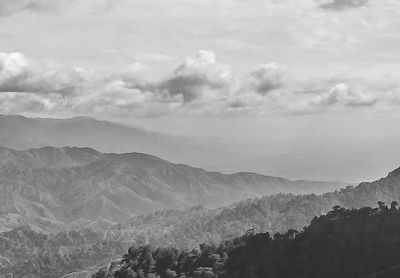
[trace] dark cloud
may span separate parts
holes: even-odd
[[[172,77],[160,83],[158,90],[165,91],[171,96],[181,95],[184,102],[190,102],[208,96],[218,98],[220,95],[229,90],[231,78],[230,73],[228,68],[216,62],[214,53],[209,51],[200,51],[194,56],[187,58],[183,64],[179,66]]]
[[[160,95],[167,95],[171,97],[176,97],[181,96],[185,103],[189,103],[207,96],[216,98],[225,92],[229,91],[231,84],[231,77],[229,69],[227,67],[216,62],[214,52],[202,50],[195,55],[186,59],[174,72],[171,76],[158,82],[147,82],[138,77],[141,73],[134,71],[130,74],[125,73],[120,77],[124,84],[124,88],[135,89],[156,93]]]
[[[177,76],[170,79],[165,82],[161,85],[161,89],[167,90],[169,94],[173,96],[178,95],[182,95],[185,102],[190,102],[202,96],[204,91],[209,90],[219,90],[223,89],[226,85],[224,82],[220,82],[217,80],[213,80],[209,78],[205,75],[199,74],[195,75],[183,76]]]
[[[329,10],[342,10],[348,8],[354,8],[358,7],[365,6],[369,0],[335,0],[328,3],[321,5],[322,8]]]
[[[250,73],[245,84],[245,90],[250,90],[255,92],[260,95],[264,96],[268,94],[269,92],[279,88],[283,85],[283,81],[284,69],[273,63],[271,64],[263,65]]]

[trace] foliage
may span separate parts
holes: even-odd
[[[79,232],[73,231],[47,235],[34,231],[28,226],[23,226],[8,232],[4,232],[0,234],[0,276],[3,274],[12,273],[14,278],[29,276],[30,277],[51,278],[60,277],[65,274],[106,263],[113,257],[122,255],[125,245],[122,243],[103,239],[102,234],[88,230],[84,230]]]
[[[230,206],[212,210],[198,206],[185,211],[171,210],[158,212],[144,216],[138,216],[127,222],[118,225],[113,229],[107,230],[107,236],[115,240],[135,241],[136,245],[153,244],[159,246],[171,246],[182,249],[195,248],[199,243],[206,242],[216,244],[224,240],[242,236],[247,229],[253,228],[255,232],[283,233],[290,229],[300,230],[315,217],[327,213],[333,206],[338,205],[345,208],[359,208],[367,206],[374,206],[379,200],[389,203],[394,199],[400,200],[400,168],[390,173],[387,177],[374,182],[365,182],[355,187],[350,186],[341,190],[318,195],[312,194],[295,195],[291,194],[280,194],[244,200]]]
[[[362,183],[356,187],[348,187],[339,191],[318,195],[312,194],[302,195],[280,194],[254,199],[248,199],[230,206],[218,209],[208,209],[198,206],[184,211],[176,210],[161,211],[144,216],[139,216],[117,225],[111,229],[93,232],[88,230],[84,230],[76,232],[63,232],[52,235],[44,235],[22,227],[9,232],[0,234],[0,274],[14,273],[15,277],[21,277],[30,271],[40,273],[41,277],[58,277],[58,272],[63,274],[83,270],[90,270],[99,265],[103,265],[122,255],[129,245],[139,246],[152,245],[161,248],[173,247],[179,250],[189,250],[196,247],[201,243],[219,246],[221,241],[228,246],[235,246],[235,238],[242,237],[249,230],[248,236],[256,232],[275,234],[274,239],[283,237],[289,229],[302,230],[315,216],[328,213],[330,209],[335,206],[335,210],[343,208],[357,208],[374,205],[377,201],[383,201],[390,204],[388,209],[382,202],[378,204],[381,211],[390,210],[398,204],[390,203],[392,199],[400,199],[400,168],[390,173],[387,177],[371,183]],[[190,275],[211,275],[210,264],[199,263]],[[171,267],[168,276],[181,275],[180,272]],[[225,252],[215,254],[214,259],[218,256],[222,260],[227,252],[224,248]],[[192,259],[185,262],[188,264],[197,258],[192,254]],[[137,273],[138,277],[149,274],[144,270],[143,274]],[[219,267],[226,265],[222,261],[218,261]]]
[[[201,278],[205,277],[212,278],[328,278],[397,277],[393,272],[400,274],[400,253],[396,252],[400,249],[400,213],[394,201],[388,208],[383,202],[376,208],[365,207],[360,209],[345,209],[338,206],[325,215],[313,218],[310,225],[304,228],[301,232],[291,229],[284,233],[276,233],[272,238],[269,233],[254,233],[250,232],[240,238],[224,241],[218,245],[206,244],[200,245],[200,249],[186,250],[182,251],[177,249],[164,247],[154,248],[148,245],[137,247],[131,247],[121,260],[99,270],[93,277],[97,278],[116,277],[123,278],[144,277],[154,277],[167,278],[172,277]]]

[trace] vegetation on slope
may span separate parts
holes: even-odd
[[[29,273],[30,268],[35,269],[44,277],[54,277],[57,269],[63,274],[76,271],[87,270],[111,261],[120,255],[131,245],[138,246],[151,245],[165,248],[170,247],[185,250],[197,247],[200,243],[215,244],[222,242],[230,242],[235,238],[244,235],[245,231],[251,228],[256,232],[283,233],[290,229],[300,230],[312,220],[314,216],[327,213],[333,206],[338,205],[345,208],[371,206],[381,199],[389,204],[393,200],[400,200],[400,170],[395,170],[386,177],[375,182],[369,183],[362,183],[356,187],[350,187],[337,191],[320,195],[311,194],[303,195],[281,194],[243,201],[228,207],[217,209],[209,209],[199,206],[184,211],[176,210],[161,211],[145,216],[139,216],[117,225],[111,229],[95,232],[87,230],[76,232],[68,232],[70,238],[74,233],[86,235],[85,243],[76,239],[71,242],[62,240],[64,232],[57,235],[45,235],[35,232],[26,232],[24,228],[0,234],[0,259],[1,265],[0,274],[7,273],[15,273],[16,277],[24,277],[17,274]]]
[[[115,241],[105,240],[102,234],[88,230],[84,230],[79,232],[62,232],[55,234],[47,235],[39,233],[33,230],[28,226],[24,226],[8,232],[4,232],[0,234],[0,276],[10,274],[13,278],[26,277],[56,278],[68,273],[73,272],[77,270],[95,268],[99,265],[107,263],[112,258],[122,255],[126,247],[124,243]]]
[[[257,232],[269,232],[273,234],[277,232],[282,232],[292,229],[300,230],[312,220],[314,216],[325,214],[333,207],[337,205],[346,208],[359,208],[367,206],[374,206],[379,200],[389,203],[393,200],[400,200],[400,168],[389,173],[387,177],[370,183],[365,182],[355,187],[350,186],[341,190],[320,195],[312,194],[299,195],[287,194],[280,194],[242,201],[230,206],[214,210],[210,210],[202,207],[195,207],[185,211],[173,210],[158,212],[149,215],[136,217],[127,223],[123,223],[108,231],[108,236],[113,239],[130,240],[135,240],[138,245],[149,243],[159,246],[171,246],[184,249],[194,247],[203,242],[217,243],[224,240],[240,236],[249,228],[253,228]]]
[[[383,202],[379,202],[379,208],[346,209],[336,206],[327,214],[313,219],[310,225],[300,232],[292,229],[283,234],[277,233],[271,237],[269,233],[263,233],[253,234],[251,230],[243,237],[223,242],[218,245],[204,244],[198,249],[182,251],[171,247],[162,247],[156,248],[149,246],[131,247],[121,260],[114,262],[98,271],[92,278],[119,278],[150,277],[171,278],[175,277],[186,278],[276,278],[335,278],[398,277],[400,261],[400,212],[397,208],[397,202],[392,202],[389,209]]]
[[[125,222],[133,217],[165,209],[186,209],[196,205],[202,205],[209,208],[224,206],[243,199],[282,192],[300,193],[307,192],[325,192],[339,187],[340,183],[331,182],[293,181],[281,178],[260,175],[253,173],[240,173],[228,175],[215,172],[211,172],[181,164],[175,164],[150,155],[139,153],[115,154],[104,154],[89,148],[75,148],[69,147],[59,148],[47,147],[22,151],[17,151],[0,147],[0,230],[14,228],[24,224],[29,224],[47,232],[51,232],[69,229],[81,229],[89,226],[103,228],[121,222]]]

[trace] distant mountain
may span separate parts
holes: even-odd
[[[156,157],[140,153],[108,154],[101,153],[89,148],[66,147],[62,148],[47,147],[20,151],[0,147],[0,226],[3,230],[25,224],[30,224],[43,230],[76,229],[88,226],[107,227],[118,222],[123,222],[135,216],[166,209],[184,209],[197,205],[214,208],[226,205],[247,198],[284,192],[298,193],[309,192],[322,193],[344,185],[339,183],[302,181],[293,181],[281,178],[265,176],[252,173],[239,173],[227,175],[216,172],[211,172],[181,164],[174,164]]]
[[[55,147],[71,146],[76,147],[90,147],[101,152],[114,153],[122,153],[139,152],[154,155],[171,161],[213,169],[231,159],[233,154],[240,156],[239,149],[233,152],[228,143],[206,138],[197,139],[169,135],[134,127],[106,121],[102,121],[87,117],[77,117],[65,119],[41,118],[29,118],[19,115],[0,115],[0,146],[13,149],[20,150],[50,146]]]
[[[175,158],[179,158],[179,154],[178,150],[189,148],[194,146],[194,144],[184,139],[149,131],[142,129],[109,122],[96,120],[88,117],[77,117],[66,119],[38,118],[29,118],[18,115],[0,115],[0,146],[19,150],[44,147],[48,146],[57,147],[71,146],[78,147],[90,147],[103,152],[112,152],[121,153],[134,151],[152,154],[170,158],[171,154]],[[198,151],[195,147],[194,152]]]

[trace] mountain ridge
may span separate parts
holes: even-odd
[[[4,227],[14,227],[25,223],[32,224],[44,229],[48,227],[62,229],[66,225],[72,228],[81,228],[99,221],[103,224],[122,222],[134,216],[165,209],[185,209],[197,204],[210,208],[227,205],[243,199],[281,192],[303,193],[308,192],[323,192],[344,186],[337,182],[293,181],[282,178],[249,173],[224,174],[217,172],[209,172],[203,169],[181,164],[175,164],[154,156],[136,152],[124,154],[110,153],[101,153],[91,148],[67,147],[58,148],[48,147],[18,151],[2,147],[0,151],[0,190],[2,202],[0,206],[0,223]]]
[[[111,237],[116,236],[121,239],[132,238],[136,239],[136,245],[145,244],[149,242],[154,242],[161,246],[172,246],[183,248],[192,247],[201,242],[217,242],[241,235],[250,228],[257,232],[267,232],[274,233],[294,229],[300,230],[316,216],[322,215],[330,211],[333,207],[338,205],[345,208],[361,208],[367,206],[375,206],[379,200],[389,204],[393,201],[400,200],[400,168],[396,168],[385,177],[371,182],[363,182],[356,186],[348,186],[342,189],[320,194],[281,194],[259,197],[240,201],[228,206],[216,209],[209,209],[202,207],[195,207],[185,211],[173,210],[152,213],[148,215],[135,217],[129,221],[118,225],[108,231]]]
[[[196,138],[177,136],[118,123],[80,116],[66,119],[42,118],[31,118],[20,115],[10,115],[0,114],[0,145],[11,149],[20,150],[50,146],[59,148],[64,146],[89,147],[105,153],[120,153],[139,152],[153,155],[159,157],[163,157],[168,160],[210,169],[214,168],[210,161],[219,161],[222,157],[226,157],[231,151],[226,146],[226,142],[222,142],[216,139],[204,138]]]
[[[56,267],[63,270],[63,274],[72,273],[71,275],[86,275],[97,266],[106,265],[127,250],[129,246],[137,247],[149,244],[163,248],[173,247],[185,250],[197,247],[202,243],[209,244],[231,241],[237,237],[245,236],[249,233],[258,232],[275,234],[279,237],[286,237],[291,229],[302,230],[304,226],[318,221],[318,215],[338,213],[344,209],[360,208],[360,212],[366,211],[364,206],[375,206],[377,201],[383,201],[388,204],[395,200],[400,200],[400,177],[397,168],[385,177],[372,182],[364,182],[355,187],[351,186],[319,195],[313,194],[296,195],[292,194],[280,194],[243,200],[225,207],[214,209],[197,206],[184,210],[175,209],[159,211],[146,215],[140,215],[100,230],[95,227],[77,231],[63,231],[56,234],[43,234],[39,231],[32,231],[32,226],[20,228],[4,233],[0,233],[0,245],[5,246],[13,246],[12,252],[8,252],[9,248],[0,248],[0,253],[3,265],[0,269],[0,273],[25,273],[39,264],[41,268],[35,267],[35,271],[41,271],[48,274],[49,278],[58,277],[51,274],[57,271]],[[80,248],[82,241],[90,244],[93,248]],[[373,210],[385,211],[385,206],[380,204],[378,209]],[[25,242],[32,242],[33,247],[25,247]],[[49,238],[52,245],[46,243],[42,238]],[[22,254],[27,254],[31,257],[21,257]],[[334,206],[334,211],[329,213]]]

